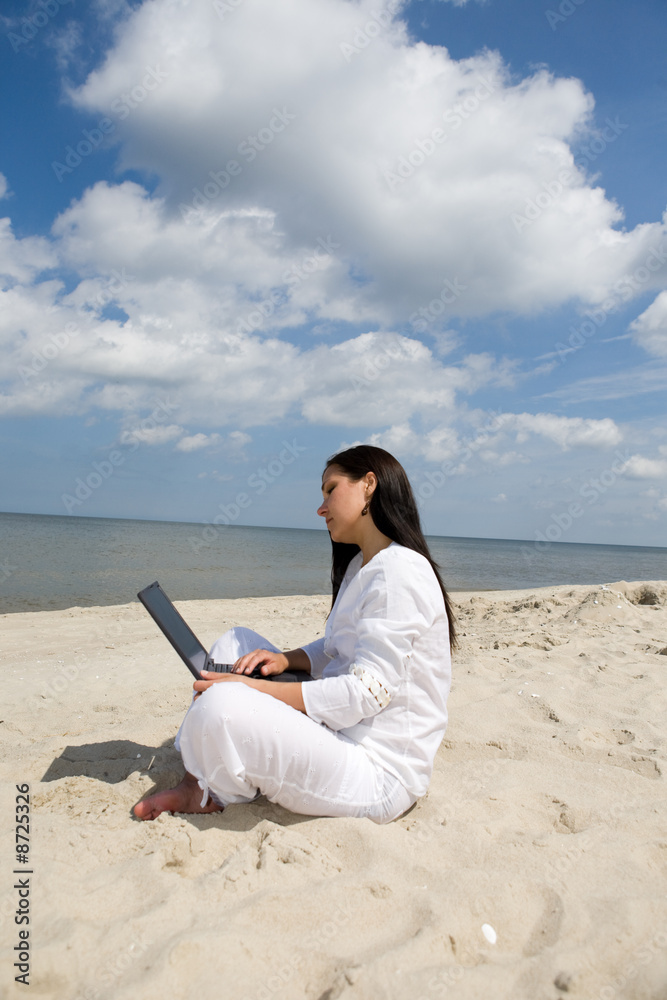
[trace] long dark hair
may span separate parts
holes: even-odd
[[[440,574],[439,567],[432,558],[422,530],[416,501],[406,473],[401,464],[390,453],[379,447],[368,445],[360,445],[337,453],[329,459],[325,468],[336,466],[352,481],[357,482],[370,472],[375,473],[377,484],[370,501],[369,512],[377,529],[395,542],[424,556],[432,567],[442,592],[449,624],[450,645],[453,650],[457,644],[453,608]],[[357,545],[332,541],[332,609],[351,559],[360,551]]]

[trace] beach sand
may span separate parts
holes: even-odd
[[[191,678],[140,605],[4,615],[2,619],[2,819],[0,841],[1,996],[71,1000],[160,1000],[164,998],[424,1000],[511,1000],[656,1000],[667,997],[667,683],[667,583],[618,583],[455,595],[462,646],[455,658],[449,729],[437,756],[430,791],[406,816],[384,827],[365,820],[298,817],[263,799],[207,816],[163,815],[153,822],[136,822],[129,811],[137,799],[180,778],[182,769],[172,741],[191,698]],[[321,636],[329,600],[320,596],[185,602],[179,608],[206,644],[233,624],[251,626],[286,649]],[[17,936],[15,875],[15,785],[30,783],[30,989],[14,982]]]

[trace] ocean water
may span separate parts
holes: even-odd
[[[330,593],[330,542],[325,529],[311,530],[234,526],[206,530],[203,524],[0,513],[0,613],[62,609],[67,607],[124,604],[136,599],[136,592],[157,578],[173,600]],[[525,541],[429,536],[432,557],[440,564],[445,583],[450,591],[516,589],[564,584],[667,579],[667,548],[552,543],[540,549]]]

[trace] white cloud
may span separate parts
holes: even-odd
[[[210,175],[235,160],[240,170],[201,210],[207,234],[191,235],[186,244],[209,238],[224,211],[261,209],[276,221],[272,231],[251,235],[248,250],[259,262],[279,233],[283,254],[298,252],[330,233],[340,245],[337,260],[363,269],[364,281],[349,282],[341,272],[321,308],[325,315],[373,316],[377,324],[390,326],[433,301],[447,278],[465,291],[444,294],[443,320],[452,315],[483,315],[498,308],[528,313],[575,299],[597,304],[613,293],[614,283],[635,270],[665,233],[662,223],[645,224],[629,232],[618,228],[623,212],[575,166],[571,145],[592,127],[593,100],[577,79],[556,79],[543,70],[515,83],[497,53],[485,52],[463,61],[452,60],[446,49],[409,42],[401,21],[383,17],[384,28],[348,61],[340,50],[382,9],[376,0],[323,0],[315,6],[308,0],[247,0],[226,17],[219,19],[212,4],[185,6],[155,0],[138,8],[119,28],[116,47],[71,99],[90,112],[108,113],[118,95],[143,79],[149,66],[164,77],[116,126],[122,166],[158,173],[171,213],[212,182]],[[563,189],[530,225],[518,231],[511,218],[556,182]],[[624,141],[624,122],[603,128],[609,142]],[[447,137],[440,144],[431,137],[435,128]],[[660,285],[652,275],[642,290]],[[275,271],[265,281],[265,292],[275,280]],[[182,265],[187,272],[192,266],[183,252]],[[569,181],[554,181],[568,170]]]
[[[193,435],[184,437],[176,443],[176,449],[180,451],[189,452],[216,445],[220,440],[220,436],[216,433],[208,435],[202,433],[198,433]]]
[[[16,239],[12,231],[10,218],[2,218],[0,222],[0,278],[9,279],[9,285],[15,281],[25,284],[29,284],[37,274],[56,265],[57,258],[55,250],[46,239],[39,237],[29,237],[22,239]],[[1,286],[7,288],[6,279]]]
[[[252,439],[251,436],[243,432],[237,431],[233,431],[227,436],[230,444],[234,450],[240,450],[247,445],[251,443]]]
[[[437,331],[433,333],[433,337],[435,345],[435,350],[438,355],[445,356],[453,351],[462,344],[463,339],[458,331],[452,329],[448,329],[443,331]]]
[[[514,414],[508,413],[488,415],[486,425],[479,429],[479,414],[459,409],[451,414],[448,422],[417,431],[407,422],[391,425],[384,431],[369,435],[368,442],[385,448],[398,455],[423,458],[428,463],[447,464],[447,475],[462,475],[473,467],[489,466],[499,470],[512,465],[528,465],[531,460],[544,457],[544,444],[533,443],[532,449],[519,452],[506,445],[513,440],[526,444],[535,437],[545,439],[558,447],[563,452],[575,449],[592,449],[604,451],[618,444],[622,439],[621,431],[612,419],[595,420],[563,417],[552,414]]]
[[[181,439],[176,446],[177,450],[189,452],[206,447],[215,447],[217,454],[221,452],[229,459],[234,462],[242,462],[247,460],[246,448],[252,441],[251,436],[241,431],[232,431],[224,437],[217,433],[207,435],[201,432]],[[221,474],[216,469],[208,473],[199,474],[201,478],[211,477],[219,481],[225,481],[234,478],[232,474]]]
[[[123,432],[120,437],[121,444],[131,444],[138,442],[151,446],[158,446],[166,443],[180,436],[183,432],[183,428],[178,425],[163,425],[141,427],[139,426]]]
[[[497,418],[498,426],[506,430],[516,432],[516,442],[521,443],[527,440],[530,435],[538,435],[556,443],[564,452],[576,446],[605,449],[617,445],[622,439],[621,431],[612,419],[608,418],[597,420],[578,417],[570,418],[547,413],[500,414]]]
[[[7,179],[4,174],[0,173],[0,199],[3,199],[9,195],[9,188]]]
[[[385,28],[347,61],[340,49],[381,9],[377,1],[246,0],[221,21],[211,4],[189,5],[153,0],[132,11],[114,0],[100,7],[127,14],[105,61],[72,96],[78,107],[112,116],[112,102],[134,85],[143,88],[128,115],[114,118],[121,166],[152,170],[161,180],[153,195],[136,182],[97,182],[56,218],[50,239],[15,239],[7,219],[0,230],[0,269],[9,276],[0,311],[0,413],[80,414],[98,410],[117,411],[126,438],[187,452],[210,446],[242,462],[249,428],[290,419],[370,433],[370,440],[430,463],[451,461],[462,475],[475,458],[495,467],[529,462],[532,449],[609,448],[622,439],[615,422],[544,414],[504,414],[491,426],[481,427],[486,415],[466,409],[466,399],[485,388],[510,389],[518,377],[516,361],[484,352],[449,361],[465,334],[452,332],[449,319],[509,310],[527,315],[574,298],[590,304],[616,294],[615,283],[642,263],[664,233],[660,222],[621,231],[621,211],[573,165],[571,144],[591,126],[593,102],[578,80],[558,80],[543,71],[517,83],[494,52],[455,62],[444,48],[411,43],[401,23],[384,17]],[[563,169],[572,173],[561,194],[530,225],[518,231],[511,218]],[[177,423],[143,427],[139,420],[158,389],[178,401]],[[232,160],[241,168],[187,220],[178,209]],[[79,277],[71,292],[42,272],[58,266]],[[238,148],[254,135],[260,147],[252,160]],[[387,182],[405,162],[405,183]],[[150,68],[154,89],[140,84]],[[441,144],[431,137],[436,127],[447,137]],[[412,327],[410,337],[387,332]],[[419,339],[428,331],[433,351]]]
[[[59,282],[45,282],[28,288],[14,287],[5,293],[0,333],[8,349],[0,363],[13,384],[0,403],[5,412],[47,412],[52,397],[41,390],[43,381],[58,383],[57,412],[80,412],[95,406],[130,413],[140,410],[157,384],[180,397],[179,421],[242,427],[273,423],[291,414],[317,424],[352,426],[392,424],[420,413],[430,422],[456,409],[457,399],[490,385],[511,386],[515,363],[486,354],[470,354],[457,364],[444,365],[417,339],[372,331],[335,343],[298,347],[279,337],[247,332],[250,304],[257,313],[263,301],[248,303],[256,273],[277,277],[296,257],[285,253],[267,217],[250,213],[223,217],[204,236],[199,228],[165,217],[160,203],[129,182],[114,188],[100,183],[58,218],[53,228],[60,261],[81,274],[83,280],[67,295]],[[336,265],[330,264],[295,284],[269,312],[273,325],[294,324],[312,309],[310,298],[320,297],[327,308],[327,287]],[[127,320],[103,318],[103,309],[109,303],[125,312]],[[48,366],[34,361],[47,344]],[[15,379],[19,366],[29,373],[24,380]],[[60,338],[54,352],[52,337]],[[221,287],[220,274],[229,282]]]
[[[623,474],[629,478],[634,479],[658,479],[667,478],[667,460],[663,459],[651,459],[638,454],[634,454],[628,459],[623,468]]]
[[[637,342],[650,354],[660,357],[667,357],[667,291],[662,291],[645,311],[631,323],[629,329]]]

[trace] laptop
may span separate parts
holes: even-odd
[[[231,672],[233,664],[215,663],[194,633],[174,606],[159,583],[156,581],[136,595],[197,680],[202,680],[201,671]],[[244,676],[287,682],[311,679],[305,671],[300,674],[285,672],[267,677],[262,674],[260,668],[256,667],[252,672]]]

